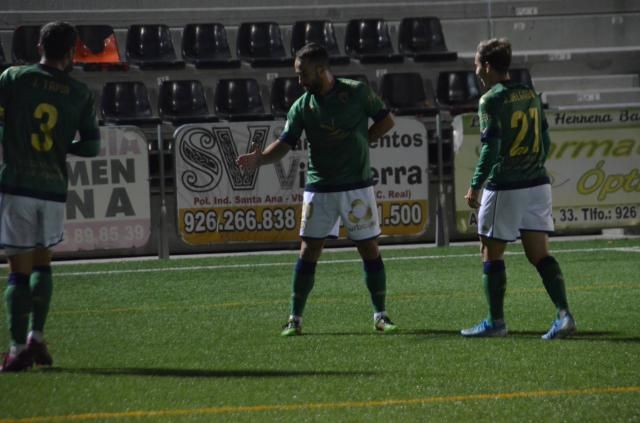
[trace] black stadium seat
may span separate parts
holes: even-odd
[[[101,110],[104,122],[108,124],[125,125],[133,125],[156,124],[162,121],[157,117],[153,116],[147,90],[143,82],[137,81],[126,81],[122,82],[108,82],[103,86],[101,100]]]
[[[211,122],[219,121],[216,117],[210,114],[207,105],[204,88],[202,84],[199,80],[174,80],[172,81],[163,81],[159,89],[158,102],[159,115],[164,121],[168,121],[177,126],[188,123]]]
[[[259,86],[256,80],[252,78],[234,78],[230,79],[220,79],[216,85],[215,98],[215,112],[217,116],[232,121],[269,120],[274,117],[270,114],[265,113]]]
[[[309,21],[299,21],[295,22],[292,28],[291,45],[291,51],[292,57],[303,45],[313,42],[322,45],[327,49],[330,59],[330,63],[334,65],[347,64],[351,61],[347,55],[341,55],[337,42],[333,25],[330,21],[324,20],[311,20]]]
[[[531,76],[529,70],[525,68],[515,68],[509,70],[510,80],[518,82],[535,90]]]
[[[449,51],[447,49],[440,21],[437,17],[418,17],[416,18],[406,18],[402,19],[399,29],[399,52],[418,61],[455,61],[458,53]]]
[[[36,63],[40,61],[40,55],[37,48],[39,39],[40,25],[24,25],[16,28],[13,33],[12,44],[12,62],[16,65],[20,65]]]
[[[394,52],[386,22],[382,19],[353,19],[348,22],[346,30],[345,43],[345,51],[348,55],[364,64],[373,63],[399,63],[403,61],[403,56]]]
[[[287,57],[283,43],[280,28],[278,24],[274,22],[247,22],[241,24],[238,30],[237,37],[237,54],[238,58],[249,63],[254,67],[265,67],[292,66],[294,60],[290,57]]]
[[[481,91],[480,86],[474,71],[444,71],[439,73],[438,77],[437,94],[437,99],[440,105],[449,108],[452,114],[458,114],[466,112],[476,111],[478,106],[478,101],[481,95]]]
[[[416,72],[409,72],[405,73],[387,73],[382,76],[380,87],[381,97],[392,112],[397,115],[427,115],[432,116],[438,113],[438,109],[436,106],[435,99],[427,97],[422,76]]]
[[[278,77],[273,80],[271,92],[271,110],[274,116],[279,117],[286,116],[291,106],[305,91],[303,87],[299,84],[298,77]]]
[[[192,64],[197,68],[235,68],[240,67],[241,61],[232,58],[225,27],[221,24],[217,23],[192,23],[184,26],[182,38],[182,54],[185,61]]]
[[[137,66],[141,69],[169,69],[184,68],[184,61],[177,60],[170,31],[167,25],[151,24],[147,25],[131,25],[128,30],[127,34],[126,49],[126,55],[129,63]]]

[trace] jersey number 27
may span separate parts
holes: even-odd
[[[518,110],[513,113],[511,117],[511,128],[515,129],[519,128],[518,132],[509,152],[511,157],[528,154],[531,150],[532,153],[538,153],[540,149],[539,118],[538,108],[528,108],[528,114],[523,111]],[[533,125],[534,131],[533,144],[532,146],[522,145],[528,134],[530,124]]]

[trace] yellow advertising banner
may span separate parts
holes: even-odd
[[[307,162],[307,151],[305,138],[280,161],[253,171],[241,170],[235,162],[239,154],[249,151],[250,146],[254,141],[263,149],[280,134],[285,121],[215,123],[210,125],[183,125],[175,131],[175,138],[177,225],[182,240],[189,245],[204,245],[213,243],[262,241],[267,242],[293,241],[298,239]],[[424,232],[428,223],[428,182],[427,133],[424,124],[415,119],[397,118],[395,128],[370,147],[371,167],[382,232],[386,236],[417,236]]]
[[[640,109],[611,109],[607,110],[545,111],[552,145],[545,165],[552,181],[553,203],[553,214],[556,229],[607,228],[636,226],[640,224]],[[454,118],[455,182],[455,202],[457,230],[461,233],[477,233],[477,219],[476,212],[468,208],[463,198],[468,189],[480,151],[480,136],[477,114],[465,114]]]

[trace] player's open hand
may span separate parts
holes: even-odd
[[[471,188],[470,187],[467,193],[464,197],[466,201],[468,206],[473,209],[478,209],[480,206],[480,202],[478,201],[479,195],[479,190],[475,190]]]
[[[262,154],[259,147],[258,143],[252,143],[251,150],[249,153],[241,155],[237,158],[236,163],[241,169],[245,169],[250,170],[254,169],[260,166],[260,161]]]

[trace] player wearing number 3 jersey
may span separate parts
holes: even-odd
[[[5,297],[11,341],[10,352],[6,354],[0,371],[5,372],[26,370],[34,364],[50,365],[52,360],[43,339],[43,331],[52,293],[51,248],[62,240],[65,201],[67,196],[67,179],[66,157],[68,153],[87,157],[96,156],[99,151],[99,132],[96,121],[94,99],[88,87],[67,75],[71,69],[77,33],[74,27],[64,22],[53,22],[42,26],[38,47],[42,57],[40,63],[28,66],[9,67],[0,77],[0,127],[2,134],[3,162],[0,168],[0,243],[8,257],[9,273]],[[77,132],[80,140],[74,140]],[[32,328],[28,334],[30,319]]]
[[[355,242],[364,264],[365,281],[374,307],[374,329],[384,332],[393,332],[396,328],[387,315],[385,309],[386,287],[386,274],[377,243],[380,230],[369,161],[369,143],[375,141],[394,126],[393,118],[377,95],[365,84],[352,80],[335,78],[330,70],[327,50],[311,42],[296,53],[295,70],[301,85],[307,90],[292,106],[288,113],[285,127],[279,138],[262,152],[255,150],[238,158],[238,164],[244,168],[251,168],[278,161],[298,142],[304,130],[308,144],[307,182],[304,193],[300,234],[302,239],[300,255],[294,270],[290,317],[281,334],[287,336],[301,334],[302,313],[315,281],[315,269],[327,237],[338,235],[339,223],[343,223],[350,239]],[[375,122],[369,127],[369,118]]]
[[[482,243],[483,281],[490,312],[488,317],[475,326],[460,332],[466,337],[505,336],[507,332],[503,310],[503,303],[506,287],[506,275],[503,257],[507,242],[514,241],[520,237],[528,260],[535,266],[550,297],[557,309],[557,315],[543,339],[556,339],[564,337],[575,331],[575,322],[569,311],[563,276],[558,263],[548,250],[548,233],[553,231],[550,181],[544,166],[550,145],[546,121],[539,97],[531,88],[510,80],[511,45],[507,39],[493,39],[480,42],[475,57],[476,74],[487,91],[480,99],[478,110],[482,144],[480,156],[465,199],[471,208],[478,208],[478,232]],[[478,201],[481,188],[486,183],[481,202]]]

